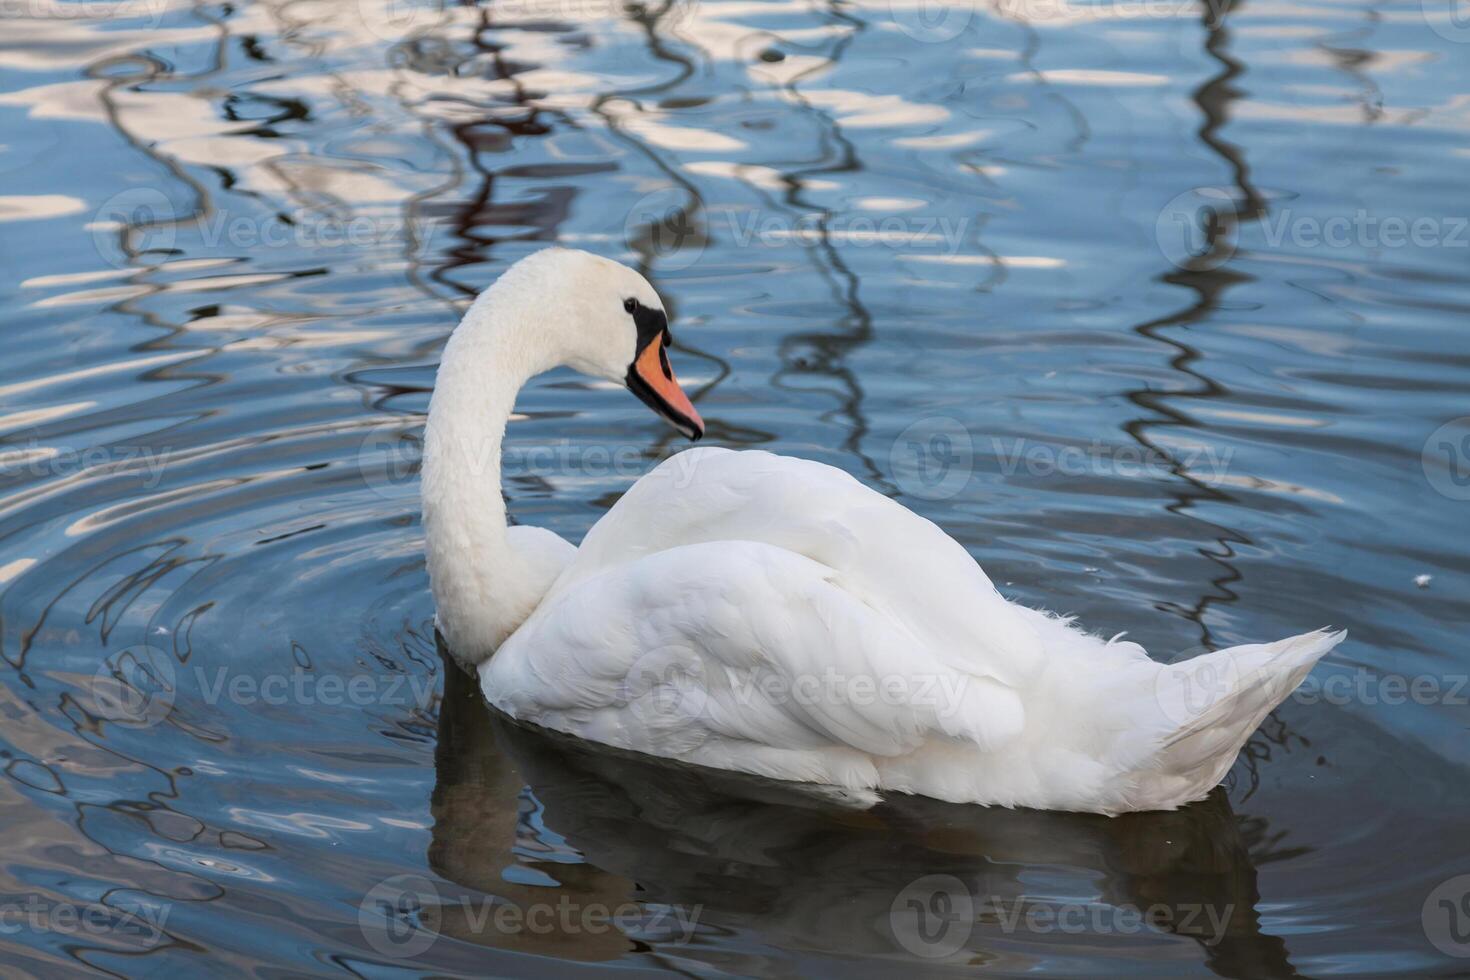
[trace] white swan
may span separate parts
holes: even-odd
[[[762,452],[695,449],[675,455],[637,482],[591,529],[579,549],[542,528],[508,527],[499,480],[500,443],[518,390],[530,377],[559,365],[626,386],[691,439],[703,434],[703,421],[674,378],[665,353],[670,339],[660,297],[635,270],[584,252],[550,248],[518,261],[473,304],[444,349],[426,429],[421,489],[427,558],[440,629],[456,657],[479,668],[484,693],[493,705],[520,720],[621,748],[707,766],[823,785],[866,801],[882,790],[915,793],[952,801],[1107,813],[1172,808],[1203,797],[1220,781],[1251,732],[1345,634],[1321,632],[1224,650],[1164,668],[1133,643],[1101,641],[1058,617],[1005,601],[967,552],[935,525],[831,466]]]

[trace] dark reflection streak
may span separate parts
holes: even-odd
[[[1210,605],[1233,602],[1239,597],[1232,587],[1244,577],[1233,562],[1238,546],[1252,544],[1248,536],[1190,513],[1196,500],[1235,502],[1228,494],[1195,478],[1172,452],[1149,437],[1154,427],[1198,427],[1193,417],[1168,405],[1173,399],[1215,399],[1229,396],[1228,390],[1195,368],[1203,356],[1193,346],[1165,335],[1165,330],[1204,321],[1219,307],[1225,291],[1248,278],[1226,268],[1173,271],[1161,277],[1162,281],[1194,291],[1197,299],[1180,312],[1135,326],[1134,331],[1147,339],[1174,349],[1169,365],[1198,385],[1190,391],[1155,392],[1147,386],[1125,393],[1125,397],[1149,414],[1124,424],[1124,430],[1142,447],[1168,461],[1170,471],[1183,485],[1165,510],[1205,524],[1215,536],[1217,548],[1199,548],[1199,554],[1222,569],[1196,603],[1187,607],[1170,604],[1163,606],[1197,625],[1201,645],[1212,650],[1216,645],[1207,620]],[[1194,91],[1193,99],[1206,119],[1197,136],[1230,167],[1239,196],[1234,214],[1224,214],[1225,220],[1258,219],[1266,213],[1265,197],[1251,184],[1250,169],[1240,149],[1218,135],[1230,118],[1230,105],[1241,93],[1231,83],[1245,71],[1244,66],[1227,52],[1231,36],[1224,26],[1229,15],[1243,4],[1231,1],[1214,11],[1206,1],[1200,21],[1205,30],[1204,51],[1223,68]],[[1294,735],[1278,718],[1255,733],[1241,754],[1249,782],[1241,798],[1248,799],[1259,784],[1258,760],[1270,757],[1270,744],[1283,745]],[[1226,228],[1214,228],[1211,235],[1228,234]]]
[[[1229,121],[1229,105],[1243,94],[1232,83],[1245,72],[1245,66],[1229,53],[1230,34],[1225,25],[1230,15],[1244,6],[1244,0],[1223,0],[1216,10],[1214,0],[1204,0],[1201,24],[1205,29],[1204,52],[1222,66],[1222,72],[1206,80],[1190,97],[1203,112],[1205,120],[1197,131],[1197,137],[1231,168],[1233,183],[1243,196],[1237,203],[1233,217],[1236,221],[1257,220],[1266,215],[1268,209],[1264,198],[1251,182],[1250,169],[1238,147],[1220,137],[1219,132]]]
[[[1091,128],[1085,114],[1060,88],[1047,81],[1043,71],[1035,65],[1042,48],[1041,34],[1027,21],[1017,21],[1026,43],[1018,53],[1018,59],[1024,69],[1034,77],[1038,86],[1046,91],[1047,97],[1060,106],[1072,120],[1076,132],[1073,138],[1064,144],[1069,152],[1080,153],[1091,138]]]
[[[846,12],[837,1],[826,6],[830,17],[853,28],[834,42],[827,60],[791,77],[783,87],[791,99],[811,116],[825,132],[820,158],[831,162],[786,171],[783,176],[788,185],[783,202],[796,214],[821,213],[816,228],[819,236],[817,248],[812,249],[814,267],[828,284],[836,301],[846,307],[849,313],[837,324],[838,332],[798,331],[787,335],[777,349],[785,365],[773,375],[772,385],[783,390],[808,390],[782,383],[788,375],[819,375],[834,380],[845,394],[838,395],[839,412],[849,420],[841,446],[860,463],[871,483],[892,497],[899,493],[862,445],[871,427],[863,408],[865,393],[857,374],[843,363],[853,351],[873,341],[872,315],[859,296],[861,282],[841,258],[830,237],[831,209],[801,200],[806,178],[814,175],[850,173],[863,169],[854,143],[846,137],[834,113],[814,106],[798,88],[804,78],[837,65],[850,44],[868,27],[866,22]],[[819,356],[812,362],[797,361],[793,352],[814,349]],[[825,267],[817,255],[826,257]]]
[[[1251,543],[1247,537],[1188,513],[1197,499],[1232,500],[1229,495],[1194,478],[1166,446],[1157,445],[1147,432],[1155,426],[1195,427],[1193,418],[1167,404],[1174,398],[1215,399],[1229,394],[1215,381],[1193,368],[1202,356],[1194,347],[1164,335],[1167,329],[1204,320],[1218,307],[1225,290],[1245,278],[1226,269],[1197,271],[1185,270],[1164,275],[1163,281],[1192,290],[1198,298],[1183,311],[1136,326],[1135,333],[1175,350],[1169,366],[1198,384],[1192,391],[1156,392],[1145,386],[1124,395],[1152,415],[1126,423],[1124,430],[1144,448],[1168,460],[1171,473],[1188,486],[1166,510],[1207,524],[1217,535],[1218,551],[1202,550],[1204,557],[1220,565],[1224,572],[1211,582],[1215,594],[1204,594],[1193,607],[1175,610],[1198,625],[1201,644],[1210,648],[1214,641],[1205,620],[1210,603],[1234,601],[1238,596],[1228,587],[1242,577],[1230,561],[1238,545]],[[1224,26],[1229,14],[1240,5],[1232,2],[1214,10],[1206,3],[1200,20],[1206,32],[1204,49],[1223,69],[1195,90],[1192,97],[1206,120],[1198,131],[1199,138],[1230,167],[1247,215],[1264,214],[1264,199],[1250,182],[1249,169],[1237,147],[1221,138],[1218,132],[1228,123],[1230,105],[1240,94],[1231,84],[1245,69],[1228,54],[1229,35]]]
[[[665,47],[658,32],[660,21],[685,0],[667,0],[662,6],[651,12],[645,9],[630,12],[629,16],[644,29],[650,53],[658,60],[681,66],[682,70],[675,78],[657,84],[648,88],[627,90],[621,95],[630,96],[650,92],[670,90],[694,74],[695,66],[691,60]]]
[[[447,251],[448,260],[434,264],[426,279],[448,289],[448,302],[458,311],[462,311],[454,298],[467,302],[478,292],[476,286],[458,283],[449,277],[454,270],[484,262],[483,248],[495,243],[496,239],[475,233],[480,218],[493,201],[495,173],[482,164],[474,136],[475,129],[488,123],[500,126],[511,133],[544,131],[537,118],[544,110],[534,104],[512,69],[502,58],[503,46],[486,38],[485,32],[495,29],[489,9],[481,9],[479,23],[469,39],[475,52],[451,65],[438,66],[451,75],[461,64],[482,54],[489,55],[495,80],[509,83],[513,92],[508,101],[526,109],[526,117],[514,124],[493,118],[450,126],[450,135],[463,146],[466,166],[480,175],[479,186],[455,210],[456,220],[451,234],[466,245]],[[417,196],[404,205],[411,226],[414,208],[440,193],[460,186],[465,173],[457,168],[451,179],[439,188]],[[429,38],[417,38],[398,47],[407,58]],[[438,300],[444,297],[430,287],[425,291]],[[417,264],[410,260],[410,267],[418,279]],[[420,70],[428,71],[428,66],[420,66]]]
[[[424,244],[417,235],[415,220],[423,206],[438,196],[459,186],[463,179],[463,170],[457,154],[446,147],[445,155],[449,160],[450,172],[443,183],[410,196],[403,204],[404,228],[403,256],[405,261],[405,275],[411,285],[430,298],[447,306],[456,319],[468,305],[461,301],[460,288],[454,283],[453,295],[445,295],[435,289],[431,282],[442,282],[438,275],[442,268],[434,265],[426,277],[417,252]],[[443,147],[435,126],[427,121],[418,126],[425,141]],[[418,353],[421,357],[428,352],[421,348]],[[437,347],[440,341],[436,340],[432,343]]]
[[[1364,16],[1368,23],[1354,31],[1337,33],[1320,41],[1319,46],[1333,61],[1336,68],[1356,82],[1360,90],[1359,103],[1363,112],[1364,125],[1372,125],[1384,116],[1383,92],[1381,87],[1366,70],[1378,57],[1376,52],[1364,48],[1340,46],[1339,42],[1365,39],[1374,35],[1382,18],[1381,12],[1371,7],[1364,11]]]
[[[671,91],[694,74],[696,67],[692,60],[666,47],[658,33],[661,19],[674,10],[681,0],[667,0],[664,4],[651,12],[645,9],[631,12],[629,16],[644,29],[649,52],[655,60],[679,66],[673,77],[650,85],[601,95],[591,103],[589,110],[602,120],[608,135],[647,160],[671,182],[684,190],[688,197],[684,220],[693,226],[704,209],[703,199],[696,185],[687,179],[677,167],[665,161],[658,152],[620,126],[617,115],[607,110],[609,102]],[[691,394],[691,400],[697,403],[731,374],[732,368],[728,361],[706,349],[690,344],[686,330],[680,334],[674,348],[715,364],[717,369],[715,378]],[[649,250],[639,248],[640,240],[627,243],[640,254],[636,269],[657,287],[658,279]],[[670,431],[660,431],[651,448],[653,458],[662,458],[669,453],[671,443],[678,437]],[[671,322],[678,319],[676,298],[661,290]]]
[[[116,97],[118,91],[163,78],[174,80],[178,78],[162,60],[136,54],[100,60],[87,67],[86,76],[106,80],[107,84],[98,92],[98,100],[107,122],[120,139],[139,154],[153,161],[171,178],[191,191],[195,201],[193,209],[186,214],[176,215],[167,223],[176,227],[201,219],[213,210],[209,187],[194,178],[176,158],[159,150],[153,141],[135,136],[124,123]],[[141,351],[174,349],[173,341],[187,336],[187,328],[181,324],[167,321],[145,307],[148,300],[165,289],[163,285],[146,282],[148,276],[156,271],[156,266],[142,265],[125,280],[148,291],[113,303],[107,309],[126,317],[133,317],[160,331],[159,335],[141,343],[135,349]],[[198,80],[223,71],[226,66],[225,50],[230,36],[226,22],[212,20],[196,9],[195,14],[219,27],[220,39],[214,48],[213,66],[191,78]],[[131,245],[132,226],[118,230],[118,246],[131,263],[138,263],[142,256]],[[109,67],[136,63],[142,61],[153,70],[126,75],[107,73]],[[175,373],[185,365],[174,365],[143,376],[143,380],[158,379],[175,380],[184,376]],[[222,375],[201,373],[194,376],[206,384],[222,381]],[[191,367],[204,363],[214,352],[208,351],[186,365]]]

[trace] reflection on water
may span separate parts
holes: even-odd
[[[1059,940],[1046,956],[1046,969],[1086,968],[1094,930],[1117,929],[1142,957],[1173,957],[1180,941],[1197,943],[1206,963],[1224,975],[1295,976],[1282,939],[1261,932],[1254,852],[1264,861],[1279,856],[1264,821],[1236,818],[1223,791],[1182,812],[1108,818],[966,807],[901,796],[872,811],[845,810],[777,784],[640,760],[520,727],[485,708],[469,679],[448,673],[439,737],[436,783],[430,868],[451,882],[527,907],[547,900],[547,885],[557,885],[572,903],[613,907],[627,901],[678,909],[695,922],[700,954],[738,973],[759,973],[762,955],[749,949],[745,936],[779,937],[783,947],[891,960],[936,955],[956,967],[1019,967],[1030,958],[1018,929]],[[585,934],[578,918],[535,939],[578,959],[607,959],[636,947],[633,939]],[[517,947],[523,934],[479,933],[469,937]],[[520,801],[515,809],[486,810],[491,799]],[[956,901],[971,914],[952,914]]]
[[[0,956],[16,971],[358,973],[561,974],[610,968],[701,974],[957,972],[1259,976],[1455,972],[1454,902],[1465,787],[1468,424],[1470,273],[1465,31],[1430,5],[1080,2],[959,4],[525,0],[484,5],[41,0],[7,6],[0,48],[0,323],[0,771]],[[1162,657],[1336,624],[1352,637],[1259,732],[1221,791],[1185,812],[1108,820],[890,800],[869,812],[773,786],[598,753],[496,720],[436,652],[417,523],[417,440],[440,346],[467,300],[517,257],[556,241],[638,264],[667,297],[710,439],[836,464],[946,526],[1016,599],[1076,614],[1104,635],[1124,630]],[[632,400],[557,372],[526,390],[506,441],[510,511],[573,539],[677,441]],[[610,929],[559,917],[596,908],[617,919]],[[543,909],[547,929],[495,919]]]

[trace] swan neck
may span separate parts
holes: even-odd
[[[511,546],[501,485],[501,453],[505,430],[521,386],[546,366],[525,341],[536,334],[515,330],[515,324],[484,315],[483,303],[476,304],[445,346],[426,425],[422,477],[422,501],[428,569],[441,632],[456,656],[472,664],[485,660],[533,609],[540,596],[529,595],[527,562]]]

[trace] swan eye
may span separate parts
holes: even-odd
[[[635,312],[639,305],[637,300],[630,298],[624,301],[623,307],[625,311],[631,314]]]

